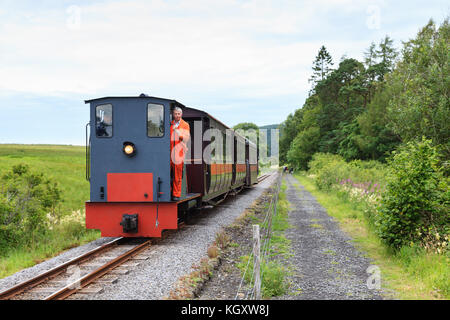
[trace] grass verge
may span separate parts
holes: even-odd
[[[290,273],[289,265],[286,264],[287,258],[291,255],[290,250],[290,241],[284,235],[284,231],[291,227],[288,221],[289,202],[287,201],[285,191],[287,186],[283,180],[278,197],[276,214],[274,216],[272,210],[269,206],[269,203],[265,203],[262,212],[265,213],[271,210],[272,217],[271,224],[271,232],[267,239],[267,253],[266,258],[261,260],[261,268],[260,272],[262,276],[261,285],[262,298],[268,298],[281,295],[286,294],[289,287],[287,277]],[[254,268],[253,259],[249,261],[250,255],[241,256],[241,260],[237,266],[245,276],[245,280],[247,284],[251,283]],[[268,221],[263,223],[265,215],[257,217],[253,216],[252,220],[260,225],[262,236],[268,228]],[[263,236],[261,245],[261,255],[263,255],[265,239]]]
[[[300,174],[295,174],[295,178],[310,192],[327,211],[329,215],[337,219],[340,223],[340,227],[352,237],[357,247],[363,251],[367,252],[367,257],[372,259],[381,270],[382,286],[392,292],[392,297],[398,299],[419,299],[423,300],[450,299],[450,260],[449,255],[441,255],[430,253],[415,247],[404,247],[398,253],[394,253],[385,247],[374,233],[372,228],[367,221],[364,215],[364,204],[350,201],[346,195],[335,191],[325,192],[318,190],[312,179]]]
[[[48,232],[45,236],[38,239],[31,246],[12,249],[8,252],[6,256],[0,258],[0,278],[3,278],[13,274],[25,268],[31,267],[46,260],[55,256],[68,249],[79,246],[94,240],[100,237],[100,232],[96,230],[85,230],[83,225],[62,225]]]

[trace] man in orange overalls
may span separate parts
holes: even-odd
[[[182,181],[183,173],[183,168],[185,156],[187,149],[187,144],[190,138],[190,128],[189,124],[182,119],[182,109],[178,107],[175,107],[172,114],[173,118],[170,128],[171,140],[170,148],[171,154],[171,171],[173,172],[172,199],[176,201],[180,200],[181,194]]]

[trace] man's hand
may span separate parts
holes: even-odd
[[[175,134],[177,134],[179,140],[182,141],[183,140],[183,136],[181,135],[179,130],[178,129],[174,129]]]

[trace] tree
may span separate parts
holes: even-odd
[[[378,55],[376,50],[376,46],[374,42],[372,42],[370,46],[364,54],[364,62],[366,66],[367,87],[368,93],[368,99],[370,100],[372,97],[373,91],[374,86],[375,88],[376,77],[377,79],[377,74],[379,74],[377,60],[378,62]]]
[[[238,124],[233,127],[233,130],[238,130],[240,129],[245,131],[253,129],[257,131],[259,130],[259,128],[256,124],[248,122],[243,122]]]
[[[348,126],[364,109],[367,102],[367,98],[366,77],[364,65],[355,59],[349,58],[341,61],[338,68],[330,73],[328,77],[316,85],[315,90],[320,106],[320,110],[317,115],[317,124],[320,128],[321,136],[319,143],[319,151],[327,153],[338,153],[341,148],[348,148],[349,144],[341,144],[342,140],[349,134],[348,129],[352,129],[358,130],[358,125]],[[362,156],[359,153],[350,158]],[[345,133],[341,132],[345,129]]]
[[[313,82],[313,87],[320,81],[322,81],[329,75],[332,70],[331,66],[333,65],[332,58],[325,47],[326,46],[322,46],[319,51],[313,63],[313,74],[310,79],[309,82]]]
[[[384,39],[380,42],[379,47],[377,51],[377,56],[382,59],[381,60],[380,64],[381,68],[380,79],[382,81],[385,74],[392,71],[397,53],[394,47],[393,46],[393,41],[390,37],[386,35]]]
[[[369,48],[364,53],[364,62],[367,68],[369,68],[375,64],[376,64],[378,56],[376,50],[376,46],[374,42],[372,42]]]
[[[240,123],[234,126],[233,130],[237,131],[237,133],[248,138],[251,141],[256,144],[258,143],[259,128],[256,124],[248,122],[243,122],[245,123]]]
[[[291,144],[294,139],[298,133],[299,129],[299,125],[301,124],[303,116],[304,109],[299,107],[294,114],[289,114],[286,120],[279,127],[280,131],[279,152],[279,159],[280,163],[287,163],[287,154],[289,150]]]
[[[318,142],[320,138],[320,130],[317,126],[313,126],[298,133],[298,134],[293,141],[290,149],[287,155],[288,162],[292,164],[296,167],[306,170],[308,162],[310,161],[314,153],[318,152]]]
[[[450,159],[450,76],[450,26],[447,18],[438,29],[432,20],[419,32],[416,38],[405,43],[402,52],[403,57],[392,74],[388,76],[386,85],[394,89],[396,94],[391,97],[387,109],[389,121],[388,125],[390,129],[401,137],[402,141],[406,142],[421,139],[423,135],[444,150],[446,160]]]
[[[390,120],[387,114],[387,107],[391,98],[395,93],[394,88],[387,86],[382,83],[378,83],[374,90],[374,94],[365,111],[356,118],[360,129],[360,134],[356,137],[356,141],[365,158],[384,161],[389,154],[401,143],[401,139],[399,135],[395,134],[388,126]]]

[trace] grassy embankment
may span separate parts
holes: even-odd
[[[267,255],[261,262],[261,271],[262,277],[261,288],[262,298],[268,298],[283,295],[288,293],[289,285],[287,277],[291,273],[290,267],[286,262],[288,257],[291,255],[290,248],[290,241],[284,236],[284,231],[290,227],[288,220],[289,203],[286,198],[286,183],[283,179],[278,196],[276,214],[273,215],[273,207],[269,207],[269,202],[265,203],[262,208],[263,215],[258,217],[253,214],[247,216],[253,224],[259,224],[261,228],[260,231],[262,233],[261,252],[265,251],[264,243],[266,245]],[[242,257],[238,266],[245,275],[245,280],[248,285],[253,279],[253,256],[247,255]],[[266,244],[266,237],[263,236],[268,228],[268,220],[265,220],[265,216],[269,209],[272,215],[271,226],[271,234]]]
[[[328,213],[339,221],[341,228],[353,238],[357,247],[366,252],[366,256],[372,259],[374,264],[381,268],[382,287],[396,292],[392,298],[399,299],[450,299],[449,285],[450,277],[449,256],[427,252],[416,247],[404,247],[395,253],[385,247],[375,233],[373,228],[367,220],[364,213],[365,208],[364,203],[353,201],[345,194],[332,189],[327,192],[319,190],[313,179],[304,174],[295,174],[295,178],[314,196],[321,205],[325,207]]]
[[[77,146],[53,145],[11,145],[5,144],[0,146],[0,177],[14,165],[23,164],[29,165],[31,171],[43,173],[45,177],[57,182],[62,194],[61,210],[64,216],[63,221],[48,232],[44,239],[40,239],[29,247],[13,248],[5,255],[0,258],[0,279],[22,269],[33,265],[57,254],[66,249],[83,244],[99,237],[100,232],[92,230],[85,230],[84,223],[84,202],[89,199],[89,184],[85,179],[85,148]]]

